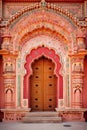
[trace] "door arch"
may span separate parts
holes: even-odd
[[[55,109],[57,105],[57,78],[54,74],[55,65],[54,64],[51,60],[43,56],[33,62],[31,66],[32,68],[32,75],[30,77],[30,98],[29,96],[30,102],[30,106],[32,111],[51,111],[55,110]]]

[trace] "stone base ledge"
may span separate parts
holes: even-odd
[[[58,116],[63,118],[61,119],[64,121],[84,121],[85,120],[84,117],[84,112],[87,111],[87,108],[81,108],[75,109],[77,108],[73,109],[75,108],[55,108],[58,113]],[[31,111],[31,108],[27,108],[25,109],[21,108],[17,108],[15,109],[1,109],[1,112],[5,113],[4,114],[3,122],[4,121],[21,121],[24,116],[29,112]]]
[[[26,109],[20,108],[16,109],[1,109],[1,110],[4,114],[3,122],[4,121],[21,121],[22,119],[25,115],[27,113],[31,110],[30,108]]]
[[[58,116],[61,116],[63,121],[85,121],[84,116],[84,112],[87,111],[87,108],[81,108],[75,109],[77,108],[73,109],[75,108],[64,108],[60,109],[56,108],[57,113],[58,111]]]
[[[67,111],[79,111],[82,112],[80,111],[84,112],[87,111],[87,108],[55,108],[55,109],[57,112],[62,111],[66,112]]]

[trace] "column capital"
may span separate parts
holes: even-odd
[[[83,60],[86,54],[87,56],[87,50],[80,50],[82,51],[78,51],[78,52],[74,54],[70,54],[68,55],[71,59],[74,58],[83,58]]]
[[[85,29],[78,28],[76,32],[76,37],[79,38],[85,38],[86,37],[86,33]]]

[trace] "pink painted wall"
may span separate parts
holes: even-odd
[[[0,108],[4,108],[4,92],[3,79],[2,74],[3,76],[3,63],[2,56],[0,56]]]
[[[84,65],[84,80],[83,93],[83,107],[87,108],[87,55],[85,56]]]

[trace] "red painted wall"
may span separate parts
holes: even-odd
[[[3,72],[3,63],[2,56],[0,56],[0,108],[4,108],[4,93],[3,80],[3,76],[2,78]]]
[[[83,107],[87,108],[87,54],[84,61],[84,81],[83,94]]]

